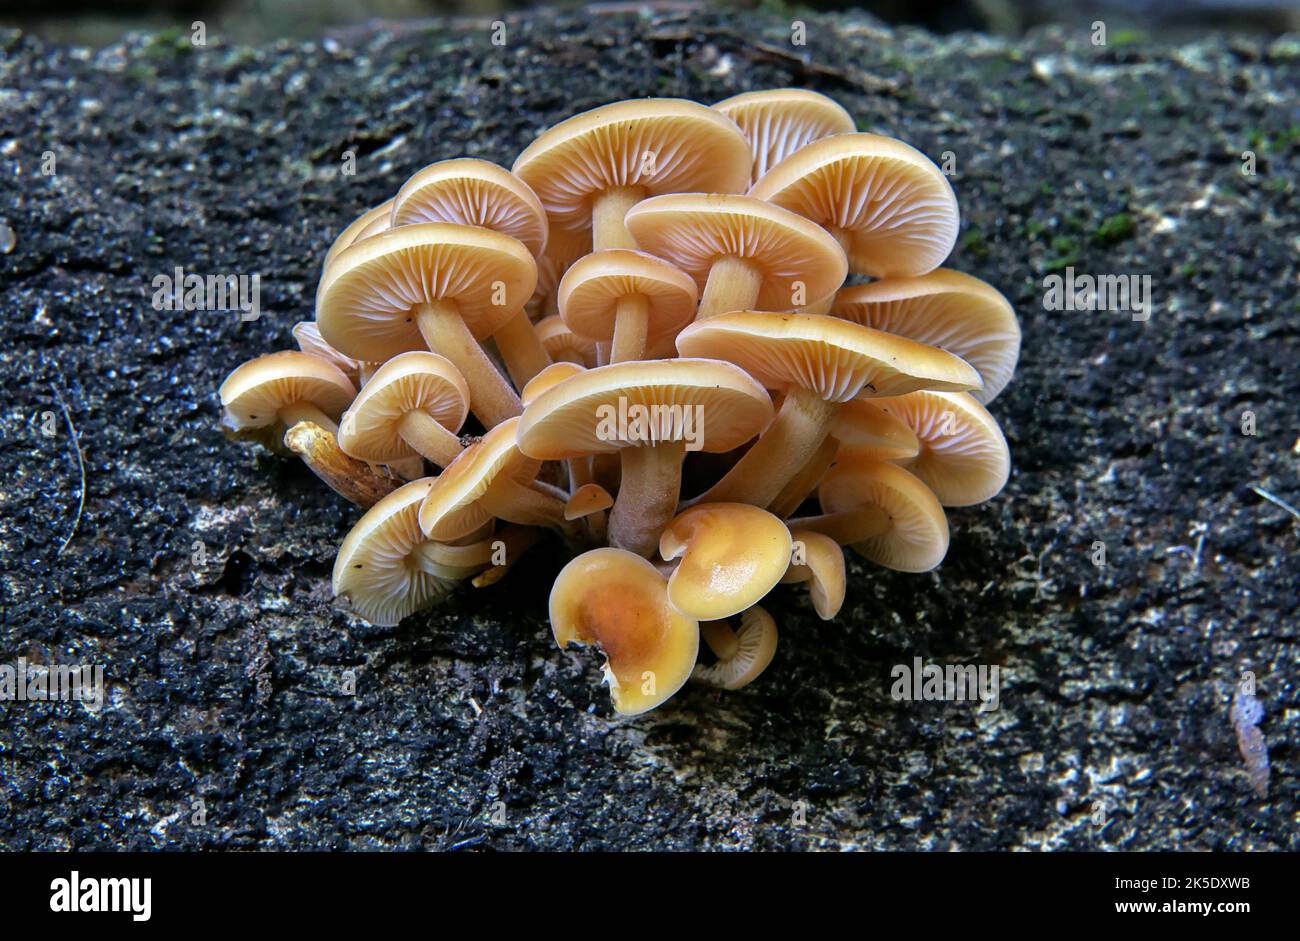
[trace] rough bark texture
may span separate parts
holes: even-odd
[[[660,14],[511,17],[506,47],[492,46],[486,22],[442,23],[344,35],[316,44],[191,49],[186,35],[149,35],[94,53],[0,33],[0,211],[15,237],[0,235],[0,354],[5,384],[0,455],[1,656],[104,664],[110,689],[107,707],[0,702],[0,845],[9,848],[1086,848],[1297,849],[1297,519],[1252,490],[1255,485],[1297,505],[1297,156],[1300,46],[1293,40],[1090,46],[1087,24],[1016,43],[885,30],[865,18],[806,15],[807,47],[790,47],[790,17]],[[1020,373],[991,409],[1005,425],[1016,467],[1006,492],[985,507],[952,511],[952,551],[936,574],[901,576],[852,561],[848,602],[836,622],[817,621],[801,586],[780,587],[767,604],[783,631],[776,662],[759,682],[735,695],[691,687],[649,717],[618,721],[600,684],[599,655],[556,651],[545,621],[546,590],[564,555],[552,541],[491,590],[464,589],[443,607],[387,630],[364,625],[329,597],[334,549],[358,514],[297,463],[221,437],[215,389],[240,360],[291,345],[291,324],[309,317],[322,255],[340,228],[431,160],[469,154],[508,164],[538,131],[571,113],[620,97],[676,94],[710,102],[746,89],[785,84],[829,92],[870,128],[955,157],[964,231],[951,265],[995,283],[1016,304],[1026,335]],[[999,664],[1004,673],[1000,711],[890,699],[890,667],[913,660]],[[1080,272],[1152,275],[1156,307],[1147,323],[1123,313],[1045,311],[1043,278],[1070,265]],[[154,310],[152,278],[179,265],[196,274],[261,274],[262,315]],[[1235,681],[1254,672],[1273,774],[1268,798],[1255,797],[1228,713]],[[58,397],[65,401],[85,453],[85,513],[69,544],[81,481]],[[1242,150],[1256,152],[1258,176],[1240,173]],[[1105,541],[1109,565],[1090,564],[1093,541]],[[357,674],[356,696],[339,692],[346,670]],[[347,150],[356,152],[356,175],[338,172]],[[1241,434],[1244,411],[1254,412],[1258,435]],[[41,175],[43,152],[54,152],[58,173]]]

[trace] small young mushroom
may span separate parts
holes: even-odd
[[[943,508],[928,487],[913,474],[893,464],[864,455],[850,455],[839,461],[822,482],[818,494],[824,513],[818,516],[792,519],[788,523],[792,530],[807,529],[827,535],[841,545],[849,545],[862,556],[884,567],[903,572],[924,572],[935,568],[943,559],[949,543],[949,531]]]
[[[377,370],[341,419],[339,437],[342,449],[353,457],[373,463],[390,463],[419,456],[443,468],[462,452],[457,433],[467,417],[470,391],[463,377],[449,360],[430,352],[413,351],[395,356]]]
[[[772,168],[750,188],[749,195],[793,211],[825,227],[844,246],[852,272],[881,278],[920,275],[937,268],[952,251],[959,229],[959,211],[954,193],[946,177],[924,154],[900,141],[878,135],[855,133],[826,137],[805,146]]]
[[[560,282],[557,299],[561,318],[574,333],[598,341],[611,343],[610,363],[642,359],[648,342],[666,334],[674,334],[695,318],[698,294],[695,282],[690,276],[663,260],[643,252],[626,250],[609,250],[588,255],[573,264]]]
[[[446,357],[460,370],[471,391],[471,410],[488,428],[522,411],[518,396],[479,344],[517,314],[534,290],[537,266],[525,246],[512,237],[478,227],[446,223],[418,223],[395,228],[342,250],[322,276],[316,299],[316,319],[325,340],[346,355],[365,360],[385,361],[405,351],[428,349]]]
[[[840,290],[829,311],[835,316],[941,348],[964,359],[980,373],[985,386],[971,394],[982,404],[989,404],[1010,381],[1018,361],[1022,334],[1014,310],[1002,294],[981,280],[950,269],[941,268],[919,277],[885,279]]]
[[[578,488],[566,503],[564,513],[566,519],[573,520],[584,518],[608,509],[613,506],[613,497],[602,487],[594,483],[587,483]]]
[[[747,141],[733,122],[715,110],[683,99],[641,99],[612,103],[570,118],[542,133],[517,157],[512,171],[536,192],[548,212],[552,228],[593,232],[593,250],[638,248],[623,222],[627,211],[641,200],[657,194],[698,191],[736,194],[747,187],[752,159]]]
[[[815,611],[822,620],[831,620],[839,612],[845,598],[847,579],[844,555],[840,544],[827,535],[809,530],[796,529],[791,531],[793,550],[789,569],[781,579],[782,584],[808,583],[810,595]]]
[[[300,421],[285,431],[283,442],[285,448],[298,455],[312,472],[337,493],[359,506],[368,508],[399,487],[400,482],[378,472],[368,464],[350,457],[340,448],[336,435],[312,421]]]
[[[700,631],[697,622],[677,612],[668,601],[666,580],[648,560],[619,548],[598,548],[579,555],[561,570],[550,593],[549,614],[554,637],[562,650],[572,643],[599,645],[606,658],[604,672],[617,713],[636,716],[659,705],[676,693],[690,676],[698,653]]]
[[[558,315],[545,317],[534,326],[539,338],[551,359],[557,364],[565,362],[578,364],[590,368],[595,366],[597,361],[597,346],[596,341],[574,334]]]
[[[397,226],[427,222],[456,223],[482,227],[516,238],[537,259],[542,256],[547,243],[548,229],[545,210],[534,192],[522,181],[506,170],[487,161],[470,158],[459,158],[435,163],[417,172],[403,184],[393,202],[393,224]],[[493,336],[514,382],[520,387],[551,362],[522,306],[517,313],[498,329]]]
[[[792,88],[782,88],[741,93],[711,106],[733,120],[749,142],[754,158],[750,183],[755,182],[773,166],[815,140],[835,134],[849,133],[856,130],[855,122],[845,109],[830,98],[815,92]]]
[[[932,490],[943,506],[969,506],[988,501],[1003,489],[1010,473],[1010,455],[1007,442],[995,418],[968,393],[917,391],[905,395],[872,399],[869,404],[903,420],[914,429],[921,445],[914,457],[893,458],[868,446],[852,449],[869,451],[874,457],[894,460],[917,476]]]
[[[827,299],[843,284],[848,269],[843,249],[823,228],[792,212],[758,199],[742,196],[689,193],[648,198],[626,214],[626,225],[643,249],[668,260],[695,278],[703,292],[696,319],[703,320],[729,311],[756,308],[782,311]]]
[[[835,318],[808,314],[783,314],[736,311],[692,324],[679,334],[677,344],[683,356],[715,357],[737,364],[769,388],[786,391],[777,417],[758,441],[716,485],[699,498],[699,502],[739,502],[768,507],[814,455],[830,431],[840,405],[867,389],[874,395],[898,394],[922,388],[962,390],[980,387],[978,374],[960,359],[941,350]]]
[[[332,433],[338,433],[337,419],[356,396],[356,389],[339,368],[327,360],[300,351],[290,350],[263,355],[240,365],[222,383],[219,393],[228,425],[238,431],[276,426],[278,437],[286,429],[301,421],[310,421]]]
[[[375,504],[350,531],[341,546],[334,565],[332,582],[334,594],[349,600],[354,611],[367,621],[380,626],[394,626],[408,615],[443,600],[456,584],[456,579],[439,576],[437,565],[425,555],[429,542],[419,528],[418,509],[435,481],[425,478],[404,485]]]
[[[687,448],[719,453],[734,449],[760,432],[772,418],[770,396],[747,374],[729,363],[702,359],[671,360],[620,363],[589,370],[547,390],[527,406],[519,430],[519,450],[540,460],[558,460],[618,452],[621,456],[621,480],[610,520],[610,540],[616,546],[648,558],[657,548],[660,534],[677,509],[682,465]]]
[[[698,621],[719,621],[752,607],[777,585],[790,566],[792,544],[790,532],[782,521],[764,510],[742,503],[699,504],[678,514],[663,531],[659,541],[659,552],[666,561],[680,560],[669,580],[668,597],[676,609]]]
[[[738,690],[752,682],[765,670],[774,657],[777,648],[778,634],[775,622],[765,609],[755,605],[743,613],[740,632],[733,631],[727,621],[701,622],[700,634],[718,660],[709,666],[697,665],[690,676],[693,681],[728,690]]]
[[[570,538],[576,535],[578,529],[564,518],[564,502],[533,487],[541,462],[523,454],[515,444],[520,418],[512,418],[497,425],[448,464],[431,488],[419,512],[419,521],[428,537],[443,541],[456,539],[474,530],[493,517],[520,524],[553,528]]]

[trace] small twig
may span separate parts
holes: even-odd
[[[1252,485],[1251,489],[1260,496],[1285,510],[1298,520],[1300,520],[1300,510],[1273,494],[1258,486]]]
[[[75,449],[80,477],[80,487],[79,500],[75,517],[70,531],[56,553],[56,559],[65,550],[75,536],[79,526],[84,510],[86,495],[86,476],[84,458],[80,445],[79,434],[72,419],[69,409],[57,383],[51,381],[51,387],[68,426],[70,430],[72,443]]]

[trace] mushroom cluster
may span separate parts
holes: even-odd
[[[324,258],[313,320],[293,328],[299,350],[270,353],[236,368],[219,390],[228,432],[299,456],[320,479],[366,511],[342,543],[333,572],[333,590],[365,620],[387,626],[444,598],[462,581],[480,587],[496,583],[531,545],[553,536],[572,554],[550,592],[549,615],[556,642],[600,645],[615,709],[634,715],[660,705],[690,679],[732,690],[753,681],[775,656],[777,624],[758,603],[779,584],[806,583],[815,612],[833,619],[845,598],[845,546],[889,570],[925,573],[943,560],[950,539],[944,507],[980,504],[1000,492],[1011,469],[1007,442],[986,406],[1011,379],[1021,336],[1013,309],[996,288],[942,266],[958,236],[958,206],[948,180],[926,156],[901,141],[858,131],[845,109],[819,93],[784,89],[741,94],[711,106],[673,99],[623,100],[565,120],[532,141],[509,171],[479,159],[451,159],[428,166],[342,231]]]

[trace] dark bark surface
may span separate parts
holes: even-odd
[[[1009,44],[967,35],[941,39],[846,16],[807,16],[807,47],[790,46],[790,17],[657,14],[512,17],[505,47],[492,46],[487,23],[446,23],[353,33],[315,44],[192,48],[186,35],[148,35],[93,53],[0,34],[0,215],[14,236],[0,239],[0,361],[4,379],[0,460],[0,659],[103,663],[110,695],[97,714],[78,704],[0,703],[0,844],[8,848],[1073,848],[1297,849],[1297,518],[1252,488],[1300,504],[1296,174],[1300,151],[1300,47],[1292,40],[1091,46],[1086,26]],[[849,600],[835,622],[817,621],[803,591],[781,587],[766,604],[783,631],[780,652],[762,680],[735,695],[689,687],[654,714],[626,721],[612,715],[596,652],[557,651],[545,620],[546,593],[564,554],[551,542],[494,589],[464,592],[391,630],[367,626],[330,599],[333,551],[358,514],[297,464],[222,438],[216,386],[244,358],[291,346],[291,324],[310,317],[321,258],[337,231],[427,162],[467,154],[507,164],[546,125],[623,96],[682,95],[709,103],[742,90],[788,84],[828,92],[870,129],[954,158],[964,230],[951,264],[1003,289],[1022,318],[1025,348],[1015,383],[992,405],[1010,440],[1016,469],[1005,492],[986,506],[951,511],[951,553],[937,573],[905,576],[851,561]],[[890,668],[919,656],[937,663],[996,663],[1003,672],[1001,709],[892,700]],[[1072,265],[1079,273],[1151,275],[1155,307],[1145,323],[1125,313],[1045,310],[1043,278]],[[196,274],[261,274],[263,315],[155,310],[151,280],[179,265]],[[1255,674],[1272,774],[1268,798],[1253,793],[1228,710],[1241,673]],[[85,451],[85,512],[73,531],[82,484],[61,398]],[[1258,175],[1242,175],[1242,151],[1255,152]],[[358,155],[354,177],[338,172],[346,150]],[[1091,564],[1094,542],[1106,543],[1107,567]],[[355,697],[340,693],[346,670],[358,677]]]

